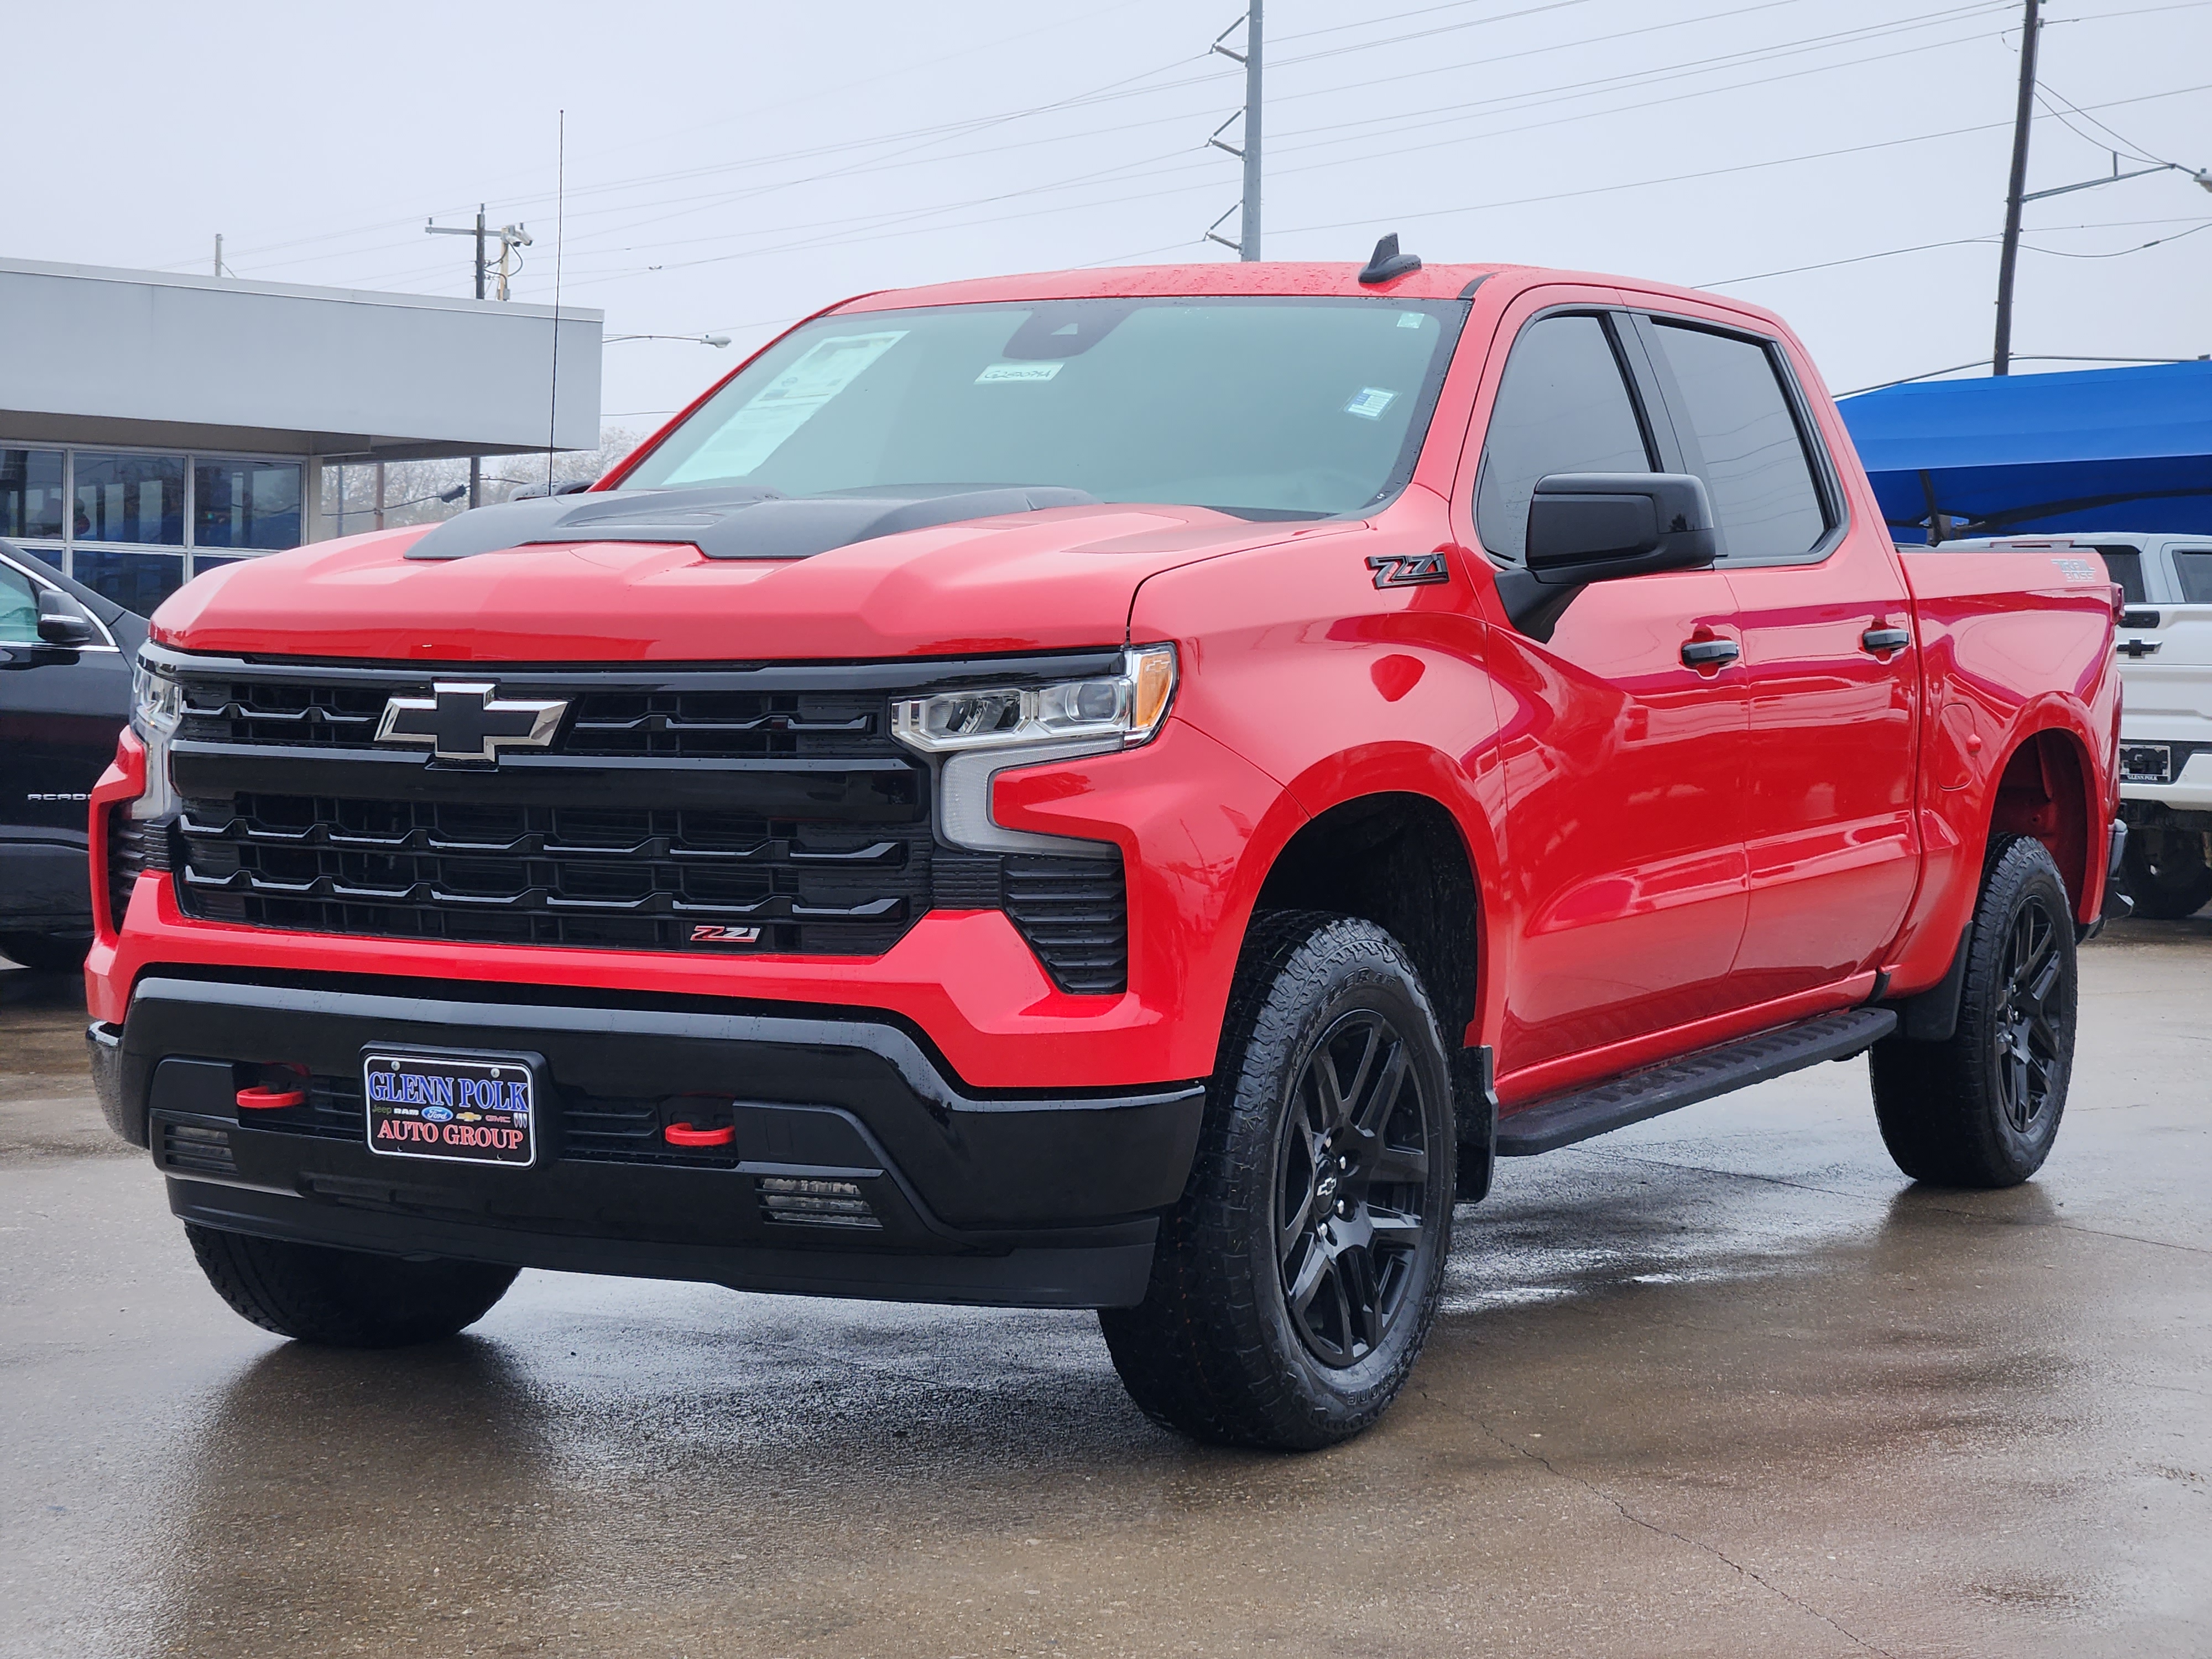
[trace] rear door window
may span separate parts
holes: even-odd
[[[2124,544],[2096,545],[2093,550],[2102,556],[2111,579],[2121,586],[2127,605],[2143,605],[2149,604],[2144,578],[2142,553],[2139,549]]]
[[[1647,441],[1607,323],[1594,314],[1561,314],[1540,319],[1525,327],[1512,346],[1486,433],[1476,494],[1476,526],[1480,540],[1493,556],[1517,564],[1524,559],[1528,507],[1536,483],[1546,476],[1577,472],[1649,472],[1655,469]]]
[[[2190,604],[2212,604],[2212,549],[2180,549],[2172,553],[2180,602]]]
[[[1824,538],[1830,526],[1815,471],[1768,343],[1656,319],[1651,333],[1671,374],[1670,398],[1678,400],[1676,435],[1683,441],[1686,465],[1706,483],[1726,563],[1767,562],[1807,554]]]

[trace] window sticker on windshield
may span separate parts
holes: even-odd
[[[822,339],[733,415],[721,428],[704,441],[698,451],[670,471],[666,482],[672,484],[747,476],[825,404],[904,337],[906,330]]]
[[[1378,420],[1397,395],[1392,391],[1367,387],[1356,393],[1345,407],[1345,413],[1370,420]]]
[[[1399,316],[1396,322],[1396,326],[1401,329],[1419,329],[1426,319],[1419,313],[1405,313]]]
[[[1003,362],[988,365],[976,378],[975,384],[1048,381],[1055,377],[1064,365],[1060,360],[1038,362]]]

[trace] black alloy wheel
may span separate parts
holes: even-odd
[[[1916,1180],[1959,1188],[2008,1188],[2032,1176],[2049,1156],[2065,1108],[2075,1046],[2078,985],[2072,900],[2049,850],[2030,836],[1998,838],[1990,849],[1972,925],[1967,933],[1954,1029],[1947,1038],[1912,1039],[1899,1033],[1877,1042],[1870,1056],[1870,1078],[1877,1120],[1886,1145],[1902,1172]]]
[[[1379,1348],[1406,1311],[1421,1251],[1430,1156],[1419,1081],[1412,1075],[1406,1041],[1383,1013],[1363,1008],[1342,1015],[1315,1045],[1293,1087],[1277,1152],[1276,1231],[1280,1282],[1286,1308],[1301,1340],[1323,1364],[1340,1370],[1352,1367]]]
[[[2136,915],[2145,920],[2175,921],[2193,916],[2212,901],[2212,860],[2208,860],[2208,836],[2204,831],[2159,823],[2132,826],[2123,854],[2122,884],[2135,903]]]
[[[1997,1093],[2008,1124],[2021,1136],[2029,1135],[2057,1093],[2057,1070],[2071,1048],[2060,1033],[2057,994],[2067,969],[2057,942],[2060,922],[2049,913],[2044,896],[2031,892],[2015,915],[2003,951],[2001,987],[1996,1012]]]
[[[1240,959],[1191,1173],[1182,1201],[1162,1220],[1144,1303],[1101,1310],[1100,1325],[1116,1369],[1139,1407],[1161,1425],[1215,1443],[1308,1450],[1339,1443],[1373,1425],[1404,1387],[1435,1316],[1450,1237],[1457,1153],[1451,1067],[1435,1011],[1407,951],[1384,928],[1364,920],[1304,911],[1274,911],[1254,917]]]

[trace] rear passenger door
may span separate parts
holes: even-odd
[[[2167,792],[2153,792],[2152,797],[2193,808],[2212,795],[2212,544],[2175,541],[2165,552],[2169,568],[2141,573],[2129,595],[2130,616],[2151,626],[2123,625],[2118,645],[2124,682],[2124,732],[2138,769],[2146,778],[2186,787],[2192,793],[2177,800]],[[2105,544],[2097,544],[2109,570],[2126,586],[2123,564]],[[2140,590],[2146,575],[2157,578],[2147,603]]]
[[[1919,870],[1913,813],[1919,682],[1906,588],[1884,524],[1849,522],[1840,483],[1781,341],[1690,317],[1639,312],[1636,321],[1668,410],[1685,468],[1705,480],[1720,536],[1719,568],[1733,591],[1749,720],[1746,836],[1749,885],[1748,919],[1733,973],[1743,1000],[1759,1004],[1820,988],[1871,969],[1901,924]]]

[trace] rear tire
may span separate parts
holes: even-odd
[[[2193,915],[2212,900],[2212,863],[2207,863],[2206,834],[2199,830],[2166,826],[2135,826],[2130,829],[2123,855],[2123,883],[2140,916],[2155,920],[2181,920]]]
[[[385,1348],[417,1345],[449,1338],[477,1321],[499,1301],[520,1272],[516,1267],[449,1260],[423,1262],[336,1248],[261,1238],[185,1224],[195,1255],[212,1286],[238,1314],[263,1328],[305,1342],[339,1347]]]
[[[74,973],[81,970],[91,942],[90,935],[70,936],[25,933],[0,933],[0,953],[26,969],[46,973]]]
[[[2075,1044],[2077,994],[2075,937],[2068,893],[2048,851],[2038,841],[2019,836],[2002,847],[1989,863],[1967,942],[1968,958],[1955,1033],[1945,1042],[1917,1042],[1893,1036],[1875,1045],[1869,1061],[1873,1095],[1882,1137],[1899,1170],[1914,1180],[1950,1187],[1989,1188],[2014,1186],[2033,1176],[2047,1158],[2064,1109]]]
[[[1163,1222],[1146,1301],[1135,1309],[1101,1310],[1100,1324],[1117,1370],[1139,1407],[1160,1425],[1211,1443],[1287,1449],[1315,1449],[1354,1436],[1382,1416],[1403,1386],[1432,1322],[1449,1244],[1456,1150],[1449,1073],[1436,1020],[1415,970],[1397,941],[1375,924],[1306,911],[1257,916],[1241,958],[1196,1159],[1181,1205]]]

